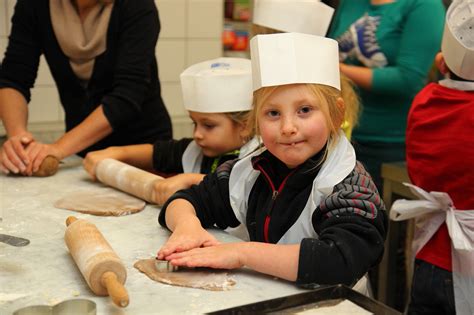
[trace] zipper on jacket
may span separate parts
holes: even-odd
[[[273,208],[274,208],[275,202],[279,194],[283,189],[289,177],[294,173],[296,169],[292,170],[284,179],[278,188],[279,189],[275,189],[275,185],[274,185],[272,180],[270,177],[260,165],[257,165],[258,168],[267,179],[268,182],[272,190],[272,198],[270,206],[268,208],[264,223],[264,241],[269,244],[269,225],[271,220],[271,216]]]

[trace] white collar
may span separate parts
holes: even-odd
[[[474,82],[472,81],[460,81],[447,78],[446,79],[440,80],[439,83],[442,86],[453,89],[464,91],[474,91]]]

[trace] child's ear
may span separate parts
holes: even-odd
[[[441,74],[445,75],[449,73],[449,69],[447,66],[443,56],[442,52],[439,52],[435,57],[435,62],[436,66],[440,72]]]
[[[239,126],[239,133],[241,138],[244,142],[244,143],[248,141],[250,136],[251,132],[248,127],[247,124],[243,123],[240,123]]]

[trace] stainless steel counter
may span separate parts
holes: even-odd
[[[66,160],[56,175],[46,178],[28,178],[0,175],[0,215],[3,219],[0,223],[0,233],[8,234],[29,239],[31,243],[24,247],[14,247],[0,242],[0,315],[10,314],[16,310],[31,305],[52,305],[68,299],[91,299],[97,304],[97,314],[192,314],[208,312],[303,292],[291,283],[244,269],[229,272],[237,284],[229,290],[221,292],[171,286],[152,281],[132,266],[136,260],[153,256],[169,236],[169,232],[158,225],[157,218],[160,208],[148,204],[141,213],[119,217],[98,217],[54,208],[53,203],[67,193],[80,190],[100,189],[103,184],[92,182],[82,168],[80,159],[72,158]],[[108,297],[96,297],[89,288],[68,251],[63,238],[66,227],[65,220],[70,215],[86,219],[96,225],[125,264],[128,278],[125,285],[130,297],[130,304],[127,308],[121,309],[115,306]],[[217,230],[213,232],[220,241],[228,242],[237,241],[234,237]]]

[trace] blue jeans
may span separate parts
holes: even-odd
[[[413,315],[424,314],[456,314],[455,309],[453,282],[451,272],[433,265],[422,260],[416,260],[415,263],[411,293],[411,300],[409,305],[407,314]]]

